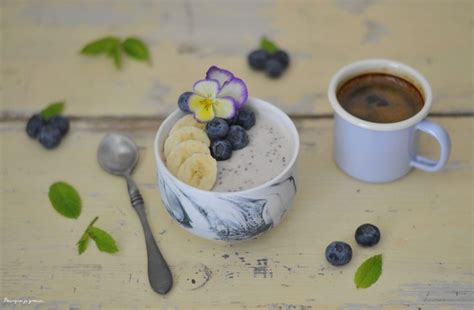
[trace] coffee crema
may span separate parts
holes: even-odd
[[[419,112],[422,108],[424,104],[424,98],[418,89],[409,82],[402,78],[393,75],[381,73],[369,73],[357,76],[345,82],[337,91],[337,98],[341,106],[349,113],[356,117],[370,122],[379,123],[393,123],[402,121],[410,118]]]

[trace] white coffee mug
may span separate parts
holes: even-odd
[[[334,138],[333,153],[335,162],[344,172],[353,177],[367,182],[380,183],[393,181],[407,174],[413,167],[430,172],[438,171],[446,164],[450,153],[450,139],[448,133],[440,126],[426,119],[432,104],[432,90],[424,76],[414,69],[396,61],[384,59],[368,59],[349,64],[337,71],[330,81],[328,92],[329,101],[334,111]],[[411,82],[422,93],[424,100],[424,106],[417,114],[403,121],[391,123],[377,123],[366,121],[352,115],[341,106],[337,98],[337,92],[340,86],[351,78],[368,73],[384,73],[400,77]],[[432,135],[438,142],[440,146],[440,156],[436,162],[418,154],[418,135],[420,131]]]

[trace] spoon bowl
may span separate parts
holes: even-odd
[[[110,133],[105,136],[101,142],[98,149],[98,161],[101,167],[108,172],[117,175],[123,176],[131,173],[138,160],[138,149],[136,145],[129,137],[114,133]]]

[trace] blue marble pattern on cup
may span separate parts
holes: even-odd
[[[169,214],[185,229],[199,236],[209,239],[229,241],[234,240],[243,240],[255,237],[267,231],[279,223],[291,205],[292,200],[296,192],[296,182],[294,176],[288,176],[284,180],[272,184],[259,194],[248,195],[236,193],[211,193],[205,197],[201,192],[187,191],[179,187],[171,178],[158,173],[158,181],[163,203]]]

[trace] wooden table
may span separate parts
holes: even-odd
[[[1,267],[0,309],[26,308],[51,309],[212,309],[249,308],[282,309],[470,309],[473,305],[473,114],[473,1],[422,0],[410,1],[341,0],[325,1],[132,1],[12,0],[1,2],[1,106],[0,139]],[[153,138],[162,119],[176,108],[176,97],[191,86],[213,64],[226,67],[247,81],[251,95],[274,102],[294,118],[301,137],[299,193],[294,207],[280,226],[256,240],[232,244],[210,242],[190,235],[174,223],[161,204],[155,178]],[[445,126],[452,138],[452,155],[444,171],[434,174],[414,171],[400,181],[379,185],[361,183],[343,174],[331,160],[332,116],[326,93],[329,78],[340,67],[355,60],[372,57],[393,58],[413,66],[428,77],[435,94],[431,119]],[[145,249],[141,226],[129,203],[124,182],[103,172],[96,162],[96,148],[101,138],[109,131],[125,132],[139,144],[141,160],[134,174],[144,196],[151,227],[174,273],[175,286],[167,296],[159,296],[150,289],[147,279]],[[106,58],[86,58],[77,53],[86,42],[107,34],[140,36],[150,45],[153,67],[126,59],[123,70],[118,72]],[[66,114],[72,118],[72,130],[57,150],[47,151],[28,138],[24,130],[27,118],[51,101],[66,99]],[[280,80],[270,80],[248,68],[245,55],[257,46],[260,35],[267,34],[291,53],[292,65]],[[47,196],[49,185],[61,179],[77,187],[83,201],[83,212],[78,220],[64,219],[52,209]],[[85,227],[97,215],[99,224],[116,238],[121,251],[114,255],[100,253],[93,245],[79,257],[75,245]],[[380,252],[385,257],[382,278],[370,289],[355,289],[352,278],[361,261]],[[341,268],[331,267],[324,258],[324,247],[333,240],[347,240],[354,248],[353,262]],[[356,227],[368,221],[381,227],[382,239],[378,246],[365,250],[356,245],[353,236]],[[428,138],[422,140],[422,152],[435,157],[438,146]],[[3,298],[44,301],[16,307]]]

